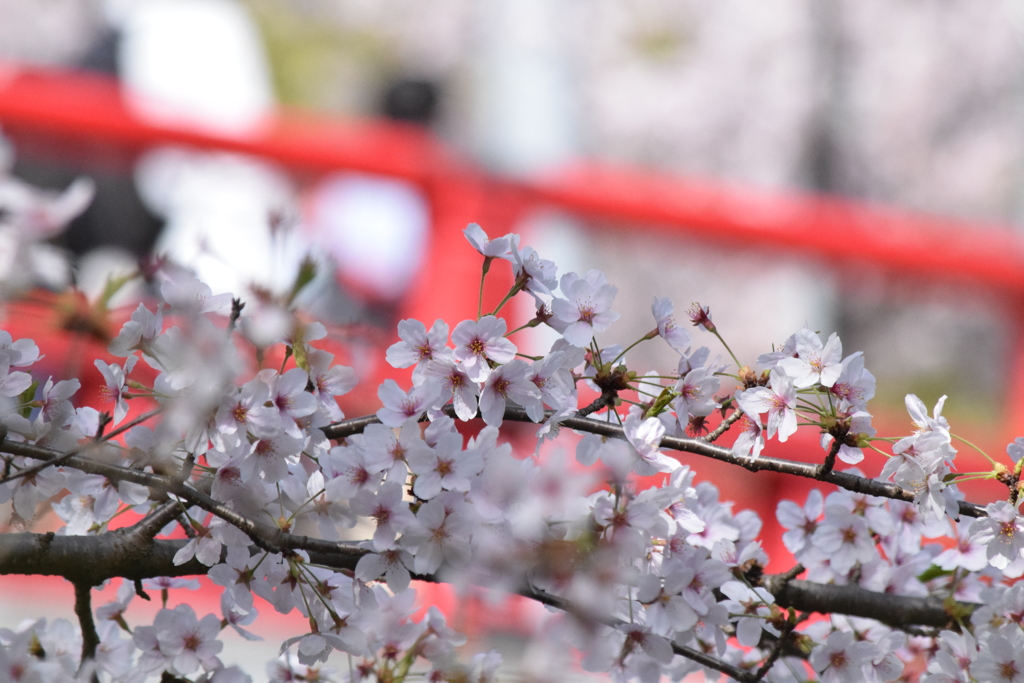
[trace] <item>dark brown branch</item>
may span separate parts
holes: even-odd
[[[277,553],[292,550],[303,550],[330,554],[347,551],[342,550],[345,546],[327,541],[287,533],[279,529],[262,524],[250,519],[213,499],[207,494],[171,477],[149,473],[91,460],[80,455],[75,455],[67,460],[67,465],[85,472],[104,476],[113,482],[127,481],[143,485],[176,496],[189,505],[195,505],[217,516],[246,533],[256,546],[269,552]],[[0,444],[0,451],[51,462],[65,455],[51,449],[23,443],[6,441]]]
[[[135,426],[161,413],[164,408],[157,408],[136,418],[96,440],[87,446],[69,451],[58,458],[21,470],[13,474],[7,474],[0,480],[0,484],[6,483],[24,477],[33,475],[51,466],[59,466],[66,463],[75,456],[86,453],[90,448],[94,448],[100,444],[107,442]]]
[[[75,600],[74,610],[80,625],[83,639],[81,657],[81,667],[86,667],[90,661],[95,658],[96,650],[100,642],[99,636],[96,629],[91,606],[91,594],[92,586],[88,583],[74,582]]]
[[[733,424],[743,417],[744,414],[742,410],[737,409],[720,423],[718,427],[705,436],[699,439],[709,443],[714,442],[730,429]]]
[[[182,565],[173,565],[173,556],[188,541],[159,539],[143,542],[128,528],[92,536],[62,536],[30,533],[0,534],[0,574],[20,574],[61,576],[75,583],[98,585],[109,578],[122,577],[132,580],[169,576],[204,575],[209,568],[194,559]],[[855,586],[843,586],[790,579],[788,574],[766,575],[761,584],[775,596],[777,606],[809,612],[836,613],[869,618],[897,627],[916,625],[944,628],[952,620],[941,599],[877,593]],[[337,542],[319,541],[328,551],[314,550],[309,552],[311,562],[339,570],[353,570],[360,558],[369,551]],[[956,609],[970,611],[977,606],[971,603],[958,603]],[[433,576],[416,579],[438,581]],[[538,592],[538,599],[547,596]]]
[[[622,626],[625,622],[612,618],[607,618],[582,612],[578,607],[559,597],[534,589],[528,589],[519,592],[523,596],[549,606],[554,607],[575,617],[586,623],[599,623],[613,627]],[[738,681],[745,683],[754,683],[753,674],[711,656],[701,651],[671,642],[674,652],[703,666],[725,674]]]
[[[935,597],[902,596],[869,591],[857,586],[814,583],[802,580],[782,581],[783,575],[771,575],[764,578],[763,585],[774,597],[779,606],[810,612],[845,614],[851,616],[870,618],[897,628],[913,626],[929,626],[937,628],[948,628],[954,621],[942,599]],[[956,603],[956,609],[969,613],[979,606],[972,603]]]
[[[372,424],[379,424],[380,420],[374,415],[364,416],[340,421],[322,428],[322,430],[329,439],[341,439],[364,431],[366,427]]]
[[[134,581],[151,578],[205,575],[209,568],[195,559],[180,565],[173,564],[174,555],[189,541],[185,539],[166,539],[144,540],[129,527],[93,536],[58,536],[51,533],[45,534],[24,533],[0,534],[0,575],[14,574],[60,576],[74,583],[94,586],[112,578],[121,577]],[[359,559],[369,551],[334,542],[335,551],[328,553],[314,551],[309,553],[311,562],[339,570],[354,570]]]
[[[727,448],[717,446],[701,438],[664,437],[660,443],[661,447],[694,454],[739,466],[753,472],[772,471],[824,482],[858,493],[909,502],[913,502],[915,497],[913,493],[895,484],[833,470],[822,473],[822,466],[764,456],[754,459],[737,455]],[[615,424],[578,417],[570,417],[561,422],[562,426],[575,430],[616,438],[625,438],[623,428]],[[365,416],[338,422],[322,429],[328,437],[334,439],[352,435],[363,431],[368,424],[380,423],[376,416]],[[966,501],[959,501],[959,514],[969,517],[982,517],[987,516],[984,506]],[[531,420],[523,408],[508,406],[505,411],[504,420],[527,422]],[[549,416],[555,412],[548,410],[544,415]],[[451,406],[446,406],[448,412]]]
[[[662,448],[686,452],[739,466],[753,472],[762,471],[772,471],[821,481],[858,493],[910,502],[915,501],[913,493],[895,484],[871,479],[849,473],[832,471],[822,476],[817,465],[764,456],[755,459],[737,455],[727,448],[708,443],[699,438],[664,437],[660,443]],[[570,417],[561,422],[562,426],[575,430],[616,438],[625,439],[624,430],[620,425],[602,421]],[[983,506],[965,501],[959,501],[959,514],[970,517],[988,516]],[[531,421],[524,408],[507,407],[503,419],[515,421]]]
[[[580,418],[584,418],[606,407],[614,405],[614,398],[603,394],[590,404],[578,410],[574,417]]]
[[[173,556],[188,542],[184,539],[143,541],[129,529],[122,529],[94,536],[62,536],[28,533],[0,534],[0,574],[24,574],[61,576],[78,585],[93,586],[113,577],[123,577],[133,581],[149,578],[202,575],[209,569],[194,559],[180,565],[173,565]],[[840,586],[791,579],[790,573],[764,576],[762,585],[774,595],[778,606],[808,612],[834,613],[869,618],[899,628],[915,626],[948,627],[953,620],[946,606],[940,598],[926,598],[878,593],[855,586]],[[359,559],[370,551],[338,543],[321,541],[331,552],[309,551],[310,562],[337,570],[354,570]],[[753,679],[754,673],[722,669],[727,665],[696,650],[676,646],[677,653],[741,680],[736,673]],[[567,605],[564,600],[540,591],[527,589],[521,592],[524,596],[561,609]],[[959,613],[968,613],[978,606],[971,603],[958,603],[952,607]],[[438,582],[437,576],[414,576],[419,580]]]
[[[828,476],[833,470],[836,458],[841,447],[842,443],[839,438],[834,437],[829,450],[823,462],[819,467],[817,477],[822,479]]]
[[[148,515],[130,528],[132,533],[141,538],[152,539],[168,524],[180,516],[182,511],[182,507],[180,503],[176,501],[169,501],[160,505]]]

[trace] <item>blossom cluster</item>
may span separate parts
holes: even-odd
[[[396,369],[411,369],[407,386],[388,379],[376,389],[381,408],[358,428],[332,433],[345,417],[335,399],[356,387],[357,373],[316,344],[328,335],[323,324],[304,322],[286,301],[260,301],[247,311],[229,295],[216,295],[186,270],[167,263],[148,275],[159,284],[160,301],[139,303],[107,350],[118,362],[95,361],[109,413],[72,403],[81,383],[33,374],[42,354],[35,342],[0,332],[0,417],[9,441],[77,455],[56,465],[30,455],[5,454],[0,496],[27,526],[50,500],[64,535],[101,537],[125,510],[164,523],[155,536],[165,539],[181,527],[189,537],[173,557],[175,567],[198,561],[222,590],[220,614],[197,615],[187,601],[160,610],[151,623],[129,627],[124,610],[142,588],[124,581],[116,601],[96,609],[98,647],[85,663],[76,650],[83,638],[68,621],[37,622],[17,631],[0,631],[0,671],[71,681],[81,667],[105,680],[131,682],[159,676],[228,682],[249,680],[246,673],[221,661],[219,634],[228,627],[248,638],[261,600],[279,613],[301,612],[310,630],[286,641],[267,673],[275,681],[328,677],[402,682],[415,671],[434,681],[491,681],[501,660],[493,651],[459,660],[464,640],[435,608],[416,621],[416,577],[501,589],[561,608],[544,633],[552,652],[567,644],[582,652],[582,668],[645,683],[697,673],[776,681],[891,681],[920,669],[924,681],[1014,681],[1024,679],[1024,593],[1012,581],[1024,574],[1024,525],[1016,498],[1024,439],[1009,445],[1010,465],[994,464],[990,476],[1012,484],[1008,500],[991,503],[973,522],[962,518],[955,448],[941,400],[930,416],[919,398],[906,397],[914,432],[903,439],[878,439],[867,408],[876,386],[860,352],[843,357],[840,339],[802,328],[750,367],[695,346],[686,322],[728,345],[705,307],[695,305],[680,319],[668,298],[653,299],[651,328],[628,347],[602,346],[596,338],[616,321],[615,288],[600,271],[562,274],[514,235],[492,238],[474,224],[464,234],[483,259],[483,277],[496,262],[508,262],[515,283],[496,309],[459,322],[402,320],[385,358]],[[717,488],[663,449],[667,439],[700,451],[732,429],[734,445],[715,451],[753,465],[773,438],[785,443],[802,422],[818,430],[823,450],[822,479],[839,463],[867,468],[872,451],[887,457],[877,477],[908,493],[907,500],[840,490],[778,505],[783,541],[809,583],[977,606],[968,614],[951,610],[948,630],[899,630],[893,621],[837,616],[814,620],[780,604],[762,579],[769,559],[761,544],[762,519],[721,499]],[[644,375],[630,370],[625,356],[635,345],[659,338],[680,355],[676,368]],[[539,426],[533,451],[516,454],[500,430],[517,410]],[[513,335],[542,324],[560,338],[541,357],[523,354]],[[536,317],[513,331],[500,313],[506,302],[524,291],[536,304]],[[570,429],[578,433],[574,463],[548,444]],[[145,587],[179,593],[188,580],[156,577]],[[333,672],[324,664],[335,650],[352,658],[349,672]],[[359,557],[350,567],[339,566],[324,547]],[[468,439],[459,425],[479,418],[485,426]],[[274,546],[280,538],[316,539],[320,544]],[[273,348],[285,350],[281,367],[265,367]],[[89,462],[117,468],[118,476],[90,471]],[[144,416],[129,409],[130,400],[157,408]]]

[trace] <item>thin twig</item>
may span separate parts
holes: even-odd
[[[590,404],[579,410],[573,417],[584,418],[597,411],[610,405],[608,396],[603,394]]]
[[[743,410],[736,410],[721,422],[719,426],[701,439],[711,444],[715,441],[731,428],[734,423],[741,419],[744,414]]]
[[[565,612],[587,623],[600,623],[615,628],[628,625],[625,621],[588,613],[564,599],[536,589],[528,588],[520,591],[520,595]],[[679,645],[673,642],[672,647],[674,653],[694,661],[703,666],[725,674],[738,681],[745,683],[754,683],[753,674],[741,669],[693,648]]]
[[[842,445],[842,443],[839,438],[833,437],[833,441],[829,450],[822,464],[818,470],[818,478],[823,478],[832,473],[837,455]]]
[[[31,476],[49,467],[57,467],[67,463],[72,457],[83,454],[103,443],[107,442],[135,426],[161,413],[164,408],[157,408],[142,415],[101,437],[88,445],[67,452],[59,457],[22,470],[14,474],[10,474],[0,480],[0,485],[24,477]]]
[[[159,506],[148,515],[131,527],[131,531],[139,538],[152,539],[168,524],[177,518],[181,513],[181,503],[172,500],[164,503]]]
[[[95,658],[96,650],[100,643],[100,639],[96,629],[91,606],[91,594],[92,586],[88,583],[74,582],[75,598],[74,610],[79,622],[83,637],[81,657],[80,671],[88,667]],[[93,680],[97,680],[94,674]]]

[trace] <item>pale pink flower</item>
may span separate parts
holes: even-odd
[[[348,393],[357,385],[358,378],[354,370],[350,367],[338,365],[331,365],[334,356],[328,352],[311,348],[307,353],[307,360],[309,381],[313,388],[313,395],[318,405],[327,415],[332,420],[341,420],[344,416],[334,397]]]
[[[828,505],[825,509],[825,520],[821,522],[811,537],[814,546],[826,553],[829,557],[832,569],[839,574],[845,574],[858,563],[865,564],[877,556],[877,551],[867,523],[864,518],[853,514],[839,505]]]
[[[452,350],[447,347],[449,332],[448,324],[440,319],[436,319],[428,333],[423,323],[413,318],[398,322],[398,334],[401,340],[387,348],[386,361],[395,368],[404,368],[415,366],[413,373],[414,382],[418,381],[426,366],[431,361],[440,361],[451,358]]]
[[[377,524],[373,539],[374,550],[380,551],[391,548],[397,536],[416,524],[416,518],[410,510],[408,504],[403,499],[402,485],[397,483],[384,483],[376,494],[367,490],[360,491],[351,499],[350,506],[356,514],[373,519]]]
[[[992,633],[985,639],[977,657],[970,667],[970,672],[975,680],[994,683],[1024,683],[1024,639],[1019,628],[1001,630],[997,633]]]
[[[378,397],[383,405],[377,412],[377,416],[383,424],[389,427],[399,427],[409,419],[417,420],[431,407],[435,404],[440,393],[440,385],[434,380],[427,381],[417,387],[413,387],[409,392],[403,392],[394,380],[386,379],[378,389]]]
[[[104,400],[114,402],[115,406],[113,417],[113,425],[117,425],[127,415],[128,406],[124,396],[126,379],[134,367],[138,359],[136,356],[128,356],[123,367],[116,364],[109,365],[98,359],[94,361],[95,367],[100,371],[104,378],[105,386],[100,389],[101,396]]]
[[[185,604],[180,604],[172,610],[161,610],[154,623],[161,654],[166,657],[175,673],[181,675],[188,675],[198,670],[200,666],[212,668],[214,659],[223,647],[223,643],[216,640],[221,628],[220,620],[213,614],[208,614],[198,621],[192,608]]]
[[[1005,501],[996,501],[985,506],[988,516],[975,519],[970,526],[970,537],[987,548],[986,553],[990,564],[999,569],[1004,569],[1012,562],[1020,557],[1024,547],[1024,529],[1016,507]]]
[[[463,232],[465,237],[476,250],[486,257],[491,258],[502,258],[511,261],[512,257],[510,253],[512,246],[510,239],[510,235],[498,238],[490,239],[480,226],[475,223],[469,223]]]
[[[228,293],[221,294],[214,296],[209,286],[199,280],[191,273],[183,269],[175,269],[162,271],[162,282],[160,286],[161,295],[170,306],[183,312],[194,315],[210,312],[219,313],[231,305],[232,295]]]
[[[488,377],[480,396],[480,412],[486,424],[497,427],[502,424],[505,408],[509,399],[521,405],[526,405],[541,398],[541,391],[530,381],[531,371],[530,366],[520,359],[515,359],[495,369]]]
[[[768,413],[768,438],[772,438],[778,431],[779,442],[784,442],[797,430],[796,395],[792,380],[785,374],[777,370],[773,370],[770,375],[770,388],[756,387],[745,390],[740,396],[739,401],[742,409],[751,414]]]
[[[451,338],[455,346],[453,354],[455,360],[461,364],[463,369],[473,382],[483,382],[491,372],[488,360],[501,364],[507,363],[515,358],[517,347],[504,336],[507,329],[506,320],[488,314],[478,321],[466,320],[458,324],[452,333]]]
[[[448,358],[438,361],[432,361],[427,364],[423,372],[424,376],[436,380],[440,386],[440,392],[439,406],[443,406],[451,399],[457,416],[464,422],[474,418],[477,412],[477,399],[479,392],[478,384],[470,379],[469,375],[464,372],[461,365]]]
[[[720,386],[720,381],[707,367],[700,367],[692,370],[678,380],[673,388],[674,392],[679,395],[672,401],[672,406],[676,413],[681,427],[685,429],[688,422],[688,416],[703,417],[711,414],[717,406],[713,396]]]
[[[365,582],[375,581],[383,575],[389,588],[393,593],[398,594],[408,588],[411,580],[409,569],[413,564],[413,555],[406,550],[396,547],[365,555],[358,562],[355,571],[356,578]]]
[[[517,280],[525,280],[524,290],[531,294],[539,305],[545,302],[541,297],[551,297],[553,291],[557,286],[557,269],[554,263],[549,260],[541,259],[534,249],[528,246],[518,249],[518,235],[512,235],[515,239],[511,250],[513,270]]]
[[[278,412],[281,426],[285,432],[291,436],[298,438],[302,436],[302,431],[295,420],[309,415],[317,410],[317,399],[305,390],[309,380],[307,372],[299,368],[294,368],[281,375],[276,376],[271,380],[269,401]]]
[[[644,419],[640,412],[631,410],[624,423],[624,431],[627,439],[637,455],[637,461],[632,468],[641,476],[648,476],[657,472],[670,472],[678,469],[683,465],[677,460],[662,453],[659,448],[661,440],[665,433],[665,425],[656,417],[651,417]]]
[[[38,347],[31,339],[25,338],[15,341],[7,331],[0,330],[0,352],[6,353],[11,366],[18,367],[25,367],[31,365],[41,358]]]
[[[792,380],[795,387],[800,388],[809,387],[819,383],[825,387],[832,387],[842,372],[842,349],[841,342],[836,334],[832,333],[824,346],[815,332],[805,328],[796,333],[796,357],[785,358],[779,361],[777,367],[785,371]]]
[[[126,357],[136,350],[147,353],[152,343],[162,332],[163,325],[162,304],[158,305],[156,313],[152,312],[141,302],[132,315],[130,320],[124,323],[118,335],[108,344],[108,350],[113,356]]]
[[[764,431],[759,418],[745,412],[736,423],[737,438],[731,449],[734,454],[757,459],[765,445]]]
[[[728,581],[720,587],[720,591],[730,599],[720,602],[729,610],[731,619],[736,619],[736,633],[739,643],[747,647],[757,646],[761,639],[762,629],[778,637],[779,631],[766,620],[771,614],[770,605],[774,604],[774,597],[765,589],[760,587],[752,588],[738,581]]]
[[[949,439],[949,425],[947,421],[941,414],[947,396],[943,395],[936,404],[932,416],[928,415],[926,406],[915,394],[908,394],[905,399],[906,408],[918,430],[914,433],[938,432]]]
[[[433,448],[421,448],[409,453],[408,460],[410,470],[417,476],[412,491],[419,499],[428,500],[436,496],[441,490],[470,491],[470,479],[483,469],[484,461],[480,453],[473,450],[462,451],[462,436],[455,433],[443,436]]]
[[[877,651],[877,645],[863,641],[855,641],[854,634],[843,631],[836,631],[829,635],[827,641],[811,651],[809,660],[814,669],[820,674],[822,683],[861,683],[864,679],[863,666],[871,662]]]
[[[584,279],[573,273],[568,273],[562,276],[560,283],[560,291],[565,298],[555,298],[552,302],[552,309],[555,317],[567,325],[563,333],[564,338],[575,347],[587,348],[596,333],[606,331],[614,321],[619,320],[620,314],[610,309],[618,289],[609,283],[602,272],[596,270],[590,270]]]
[[[783,542],[788,550],[796,556],[809,546],[812,537],[818,527],[823,510],[823,499],[820,490],[812,489],[803,508],[791,501],[787,500],[780,501],[777,507],[776,516],[781,526],[787,530],[782,537]]]
[[[673,305],[669,298],[655,298],[652,307],[652,313],[655,318],[659,335],[675,350],[683,354],[692,342],[689,332],[678,324],[675,318]]]
[[[841,373],[829,390],[831,394],[840,400],[840,408],[851,412],[864,409],[867,402],[875,396],[876,380],[872,373],[865,369],[863,356],[862,352],[858,351],[843,360]]]

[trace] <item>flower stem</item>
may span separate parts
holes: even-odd
[[[482,306],[484,290],[484,282],[492,261],[494,257],[485,257],[482,268],[478,299],[477,321],[482,317]]]
[[[957,435],[950,432],[950,436],[964,443],[975,450],[982,455],[994,466],[997,464],[987,453],[977,446],[971,442]]]
[[[631,344],[627,347],[614,358],[611,362],[613,364],[620,359],[630,350],[635,347],[642,342],[652,337],[645,335]]]
[[[729,346],[717,329],[713,329],[713,334],[718,338],[725,348],[738,368],[742,367],[742,365],[737,358]]]

